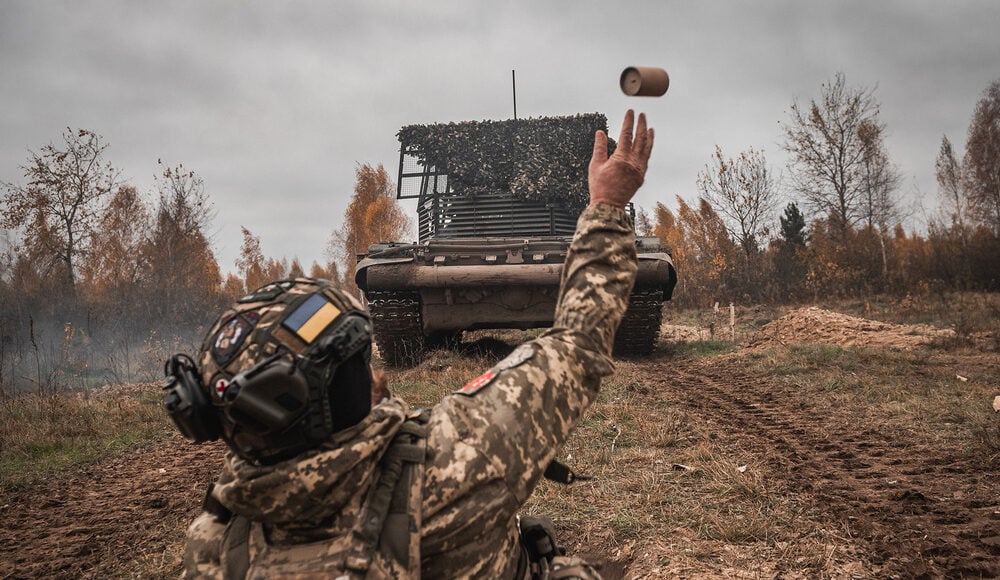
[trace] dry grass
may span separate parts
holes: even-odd
[[[166,435],[169,421],[160,407],[161,395],[157,385],[147,384],[81,394],[64,394],[48,396],[32,395],[0,400],[0,493],[28,485],[46,475],[68,467],[98,460],[116,453],[141,446]]]
[[[1000,433],[991,403],[1000,383],[1000,375],[988,354],[967,353],[963,356],[929,350],[911,352],[883,349],[847,349],[834,346],[810,345],[772,351],[747,356],[754,375],[774,377],[782,383],[795,387],[790,392],[804,403],[815,405],[872,425],[893,425],[910,433],[918,444],[939,444],[942,440],[955,442],[956,449],[969,453],[1000,457]]]
[[[714,424],[653,391],[657,383],[648,377],[649,362],[618,362],[618,372],[605,382],[602,393],[558,456],[578,473],[594,477],[567,487],[543,481],[522,512],[550,515],[569,550],[627,564],[629,577],[862,577],[872,570],[848,529],[820,516],[774,472],[768,450],[744,445],[739,437],[726,437],[727,425]],[[782,403],[791,408],[828,409],[831,417],[906,434],[914,443],[1000,460],[1000,430],[990,404],[1000,382],[995,354],[954,343],[916,352],[814,345],[732,354],[736,346],[727,341],[707,341],[687,346],[661,345],[659,371],[670,368],[669,356],[725,360],[735,356],[746,373],[781,388]],[[159,391],[149,386],[132,392],[87,397],[29,398],[0,402],[0,484],[5,487],[27,483],[40,474],[76,462],[92,460],[167,433],[167,419],[159,409]],[[428,408],[494,364],[506,351],[495,343],[529,339],[532,333],[497,333],[468,336],[461,351],[435,351],[415,368],[389,371],[391,387],[414,407]],[[971,310],[966,314],[949,313],[944,301],[902,305],[896,302],[833,305],[834,310],[899,323],[930,322],[945,326],[961,319],[975,322],[966,334],[987,333],[1000,325],[996,299],[957,295],[952,298]],[[122,568],[122,575],[156,577],[175,572],[178,545],[147,554]],[[744,309],[746,331],[784,314],[780,311]]]
[[[644,380],[633,363],[619,362],[619,372],[605,383],[601,396],[562,451],[561,458],[579,472],[594,476],[593,480],[564,486],[543,481],[523,511],[527,513],[546,513],[554,519],[571,551],[594,554],[629,564],[629,577],[659,577],[689,574],[738,575],[737,570],[758,570],[764,577],[774,574],[771,562],[783,563],[785,573],[809,575],[828,563],[829,531],[819,528],[782,489],[768,479],[764,458],[746,450],[723,447],[698,421],[662,401],[651,404],[651,396],[640,392]]]
[[[550,514],[571,551],[594,554],[628,564],[629,577],[695,575],[746,577],[764,576],[805,577],[862,574],[869,570],[865,555],[851,540],[851,531],[819,518],[769,472],[768,458],[714,435],[726,426],[708,426],[647,391],[648,378],[640,374],[641,363],[618,362],[618,373],[604,384],[603,393],[560,454],[560,459],[595,480],[564,486],[542,481],[523,512]],[[989,356],[951,346],[930,351],[902,351],[811,345],[733,356],[734,345],[725,341],[705,341],[695,344],[667,346],[668,355],[689,357],[740,356],[751,375],[778,381],[794,399],[787,404],[813,406],[872,426],[887,425],[912,435],[914,445],[950,445],[960,452],[998,457],[1000,433],[990,404],[1000,377]],[[441,352],[420,367],[399,375],[408,392],[422,393],[423,405],[458,387],[493,362],[489,359],[473,360]],[[991,302],[984,300],[976,332],[988,331],[997,320],[988,313]],[[927,322],[918,317],[897,317],[896,322]],[[762,318],[745,324],[747,328],[767,322]]]

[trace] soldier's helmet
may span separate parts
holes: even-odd
[[[221,437],[237,455],[255,463],[269,464],[288,459],[325,441],[332,434],[358,423],[371,411],[371,320],[360,303],[323,280],[301,278],[271,283],[240,299],[214,323],[205,338],[196,361],[184,354],[175,355],[166,362],[165,408],[186,438],[199,443]]]

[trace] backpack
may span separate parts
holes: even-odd
[[[222,538],[221,565],[225,578],[306,578],[346,580],[420,578],[420,545],[423,466],[426,456],[429,413],[419,410],[409,416],[391,442],[380,463],[380,475],[365,501],[358,521],[349,533],[314,542],[285,545],[272,545],[267,542],[261,524],[230,512],[213,498],[209,489],[205,509],[227,524]],[[557,546],[551,521],[544,517],[519,517],[520,542],[517,577],[535,579],[590,579],[601,577],[592,567],[575,558],[566,558],[564,550]],[[545,478],[565,484],[588,478],[576,474],[556,460],[546,469]]]
[[[428,413],[418,412],[410,415],[395,436],[380,462],[380,476],[363,504],[359,520],[349,533],[315,542],[287,545],[271,545],[266,541],[262,525],[240,515],[231,515],[222,538],[221,565],[226,578],[271,578],[275,577],[356,579],[371,578],[418,578],[420,574],[420,542],[423,466],[425,460]],[[226,509],[219,503],[214,509]]]

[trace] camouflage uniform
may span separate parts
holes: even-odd
[[[519,551],[515,515],[598,392],[601,378],[612,373],[611,352],[615,330],[624,313],[637,270],[634,233],[630,217],[624,210],[598,203],[582,212],[563,272],[562,287],[553,327],[535,340],[518,347],[509,357],[435,406],[430,414],[426,462],[423,467],[422,504],[416,523],[420,532],[420,575],[429,578],[513,578]],[[212,495],[227,508],[262,524],[270,544],[299,544],[350,532],[377,471],[379,457],[406,417],[406,405],[397,398],[379,404],[362,423],[334,435],[329,443],[287,462],[267,467],[254,466],[231,455]],[[220,577],[220,540],[225,526],[205,512],[189,528],[185,570],[188,576]],[[274,575],[274,569],[260,570],[261,575]]]

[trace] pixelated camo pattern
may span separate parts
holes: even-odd
[[[257,522],[251,535],[250,549],[253,554],[249,577],[284,577],[288,575],[316,574],[320,578],[347,568],[347,558],[363,551],[363,546],[349,531],[361,521],[361,507],[375,480],[378,462],[390,442],[406,418],[407,408],[400,399],[392,399],[378,406],[360,423],[336,434],[318,449],[304,453],[295,459],[267,467],[256,466],[230,453],[213,491],[214,498],[234,512]],[[204,513],[189,528],[185,568],[189,577],[222,577],[225,550],[220,550],[221,528],[213,516]],[[381,570],[392,571],[392,563],[382,563]]]
[[[514,516],[536,486],[548,462],[555,456],[598,393],[601,379],[614,371],[610,356],[615,330],[624,313],[637,268],[632,223],[624,210],[598,203],[582,213],[564,270],[563,286],[554,326],[530,344],[531,356],[519,353],[515,364],[497,364],[495,378],[471,396],[460,392],[448,396],[431,411],[423,493],[421,541],[421,570],[423,578],[511,578],[516,568],[518,535]],[[217,499],[237,513],[246,513],[269,521],[272,541],[304,541],[313,534],[348,534],[361,497],[354,486],[367,486],[371,461],[354,454],[354,467],[338,462],[317,462],[312,454],[273,467],[249,469],[234,456],[228,458]],[[218,576],[217,544],[224,528],[203,514],[190,528],[186,569],[190,576]],[[383,431],[368,432],[379,419],[370,417],[354,429],[335,435],[336,444],[378,456],[388,441]],[[378,417],[404,405],[394,399],[374,408],[372,415]],[[322,523],[315,520],[323,514],[314,504],[324,502],[343,510],[344,514],[330,512]],[[249,491],[263,480],[280,483],[262,496]],[[371,446],[353,439],[376,436]],[[350,442],[340,438],[350,432]]]
[[[277,352],[284,352],[289,359],[303,351],[307,345],[290,331],[280,325],[286,313],[309,295],[321,291],[341,311],[365,309],[357,299],[332,287],[326,280],[305,278],[298,278],[293,280],[280,281],[270,284],[248,296],[267,294],[261,291],[272,286],[283,286],[283,290],[276,296],[256,301],[246,301],[242,299],[221,315],[206,335],[199,353],[198,361],[203,383],[209,391],[213,401],[220,404],[221,391],[211,387],[220,379],[227,380]],[[212,352],[225,331],[228,324],[236,315],[250,321],[253,326],[248,336],[243,337],[239,348],[222,366]]]

